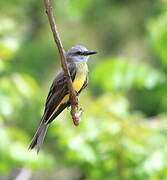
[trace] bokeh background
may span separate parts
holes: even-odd
[[[28,151],[27,148],[40,120],[48,90],[60,66],[59,56],[54,43],[42,1],[32,0],[0,0],[0,7],[0,180],[13,179],[18,180],[35,179],[47,180],[167,180],[167,174],[167,0],[161,0],[53,0],[54,11],[62,41],[66,50],[77,43],[83,45],[90,49],[97,50],[98,54],[90,58],[89,65],[89,87],[80,95],[80,106],[85,110],[79,127],[74,127],[68,110],[62,113],[48,129],[47,135],[41,152],[37,156],[35,151]]]

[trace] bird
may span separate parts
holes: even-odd
[[[37,154],[40,150],[43,143],[46,132],[49,125],[62,111],[71,105],[69,97],[69,93],[64,72],[63,70],[60,70],[56,76],[50,88],[46,101],[44,109],[43,115],[39,124],[39,126],[29,146],[29,150],[30,149],[36,148],[37,152]],[[96,54],[97,52],[93,50],[89,50],[85,47],[81,45],[76,45],[68,50],[65,55],[66,56],[67,66],[69,70],[74,90],[75,90],[77,97],[81,92],[88,84],[88,67],[87,63],[90,55]]]

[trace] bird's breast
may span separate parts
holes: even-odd
[[[88,68],[86,63],[76,63],[76,67],[77,69],[75,78],[73,82],[73,86],[75,90],[75,91],[79,92],[82,87],[87,77],[88,72]]]

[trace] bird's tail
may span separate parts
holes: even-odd
[[[37,130],[29,146],[29,149],[33,149],[35,147],[37,151],[37,153],[38,153],[40,149],[44,139],[46,133],[47,127],[48,129],[48,124],[44,122],[41,121],[41,122],[38,129]]]

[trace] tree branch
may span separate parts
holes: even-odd
[[[60,38],[55,21],[50,0],[44,0],[45,7],[49,22],[53,35],[55,43],[56,43],[60,56],[61,60],[61,65],[64,72],[64,74],[66,78],[67,85],[69,92],[70,96],[71,110],[71,114],[73,121],[74,125],[78,126],[79,125],[80,117],[83,111],[81,110],[78,112],[77,113],[78,107],[78,99],[76,95],[75,91],[73,87],[71,77],[68,68],[65,53],[65,51],[61,42]]]

